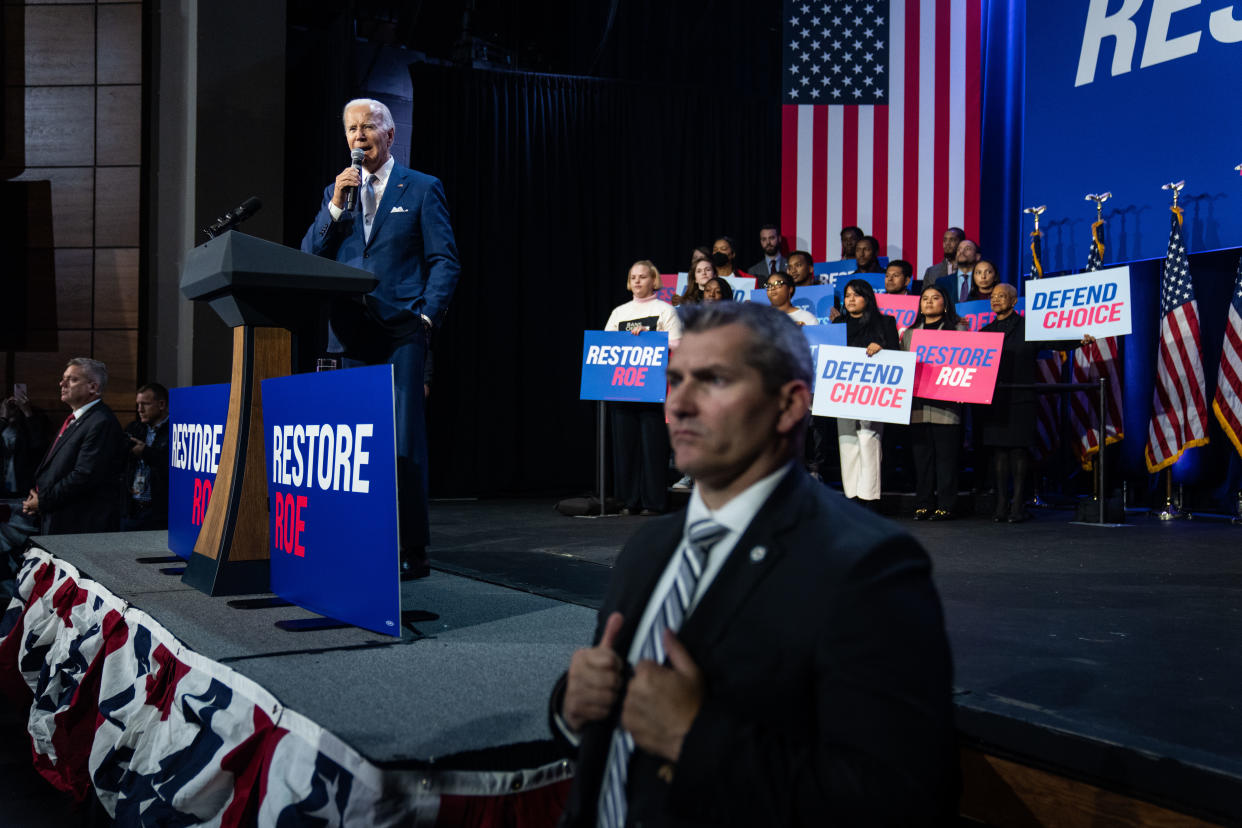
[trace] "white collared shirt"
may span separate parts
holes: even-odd
[[[760,509],[792,466],[791,462],[753,484],[714,512],[704,503],[697,487],[693,491],[687,510],[682,539],[649,597],[645,610],[636,629],[627,660],[634,665],[657,614],[661,611],[665,596],[672,585],[678,570],[688,528],[698,521],[709,517],[729,530],[711,547],[702,573],[685,614],[687,619],[696,608],[735,548],[737,543]]]
[[[101,401],[101,398],[96,398],[78,408],[73,410],[72,414],[75,422],[81,419],[83,414],[95,405]]]

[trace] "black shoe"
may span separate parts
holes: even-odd
[[[948,511],[941,509],[936,509],[928,519],[932,521],[945,521],[952,520],[952,514]]]
[[[1025,511],[1012,514],[1008,517],[1008,523],[1014,524],[1026,522],[1031,519],[1031,515]]]
[[[657,510],[643,508],[638,514],[645,517],[656,516],[663,514]]]
[[[992,522],[999,523],[1005,522],[1007,519],[1007,513],[1003,510],[997,512],[993,514],[992,519],[991,517]]]
[[[919,508],[914,511],[913,518],[914,520],[919,521],[928,520],[930,515],[930,510],[926,508]]]
[[[409,561],[403,560],[400,565],[400,581],[406,581],[415,580],[428,577],[430,573],[430,567],[426,564],[413,564]]]

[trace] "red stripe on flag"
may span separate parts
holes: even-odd
[[[880,248],[876,253],[880,256],[887,256],[886,246],[889,238],[888,225],[888,157],[889,127],[886,107],[876,106],[874,110],[873,169],[873,184],[872,203],[873,227],[871,231],[880,243]]]
[[[979,233],[980,194],[981,110],[981,4],[966,3],[966,93],[965,97],[966,115],[964,159],[965,168],[964,197],[964,219],[966,232],[977,238]]]
[[[934,142],[933,161],[934,186],[932,211],[934,232],[939,232],[948,226],[949,156],[949,127],[951,115],[951,101],[954,94],[949,82],[951,75],[950,45],[952,35],[950,9],[950,0],[937,0],[936,7],[935,34],[936,48],[934,78]]]
[[[918,0],[910,0],[905,6],[905,51],[903,141],[903,229],[902,256],[916,265],[915,277],[919,277],[923,268],[918,264],[923,260],[920,254],[922,241],[918,236],[919,205],[918,200],[919,146],[921,135],[919,115],[920,5]]]
[[[815,261],[828,261],[828,243],[826,222],[828,163],[828,108],[824,106],[816,106],[813,111],[813,148],[814,158],[812,184],[813,199],[812,210],[812,254]]]
[[[798,176],[798,117],[799,111],[797,105],[783,105],[782,110],[782,143],[781,208],[780,219],[781,231],[789,246],[790,253],[796,244],[797,232]]]
[[[842,190],[842,214],[841,227],[858,225],[858,125],[859,114],[857,105],[848,105],[843,108],[842,166],[841,172]],[[862,228],[864,234],[871,233],[870,228]]]

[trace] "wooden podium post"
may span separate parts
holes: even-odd
[[[207,302],[234,331],[230,400],[217,475],[202,527],[182,581],[210,595],[233,595],[268,591],[270,547],[265,442],[262,413],[261,381],[288,375],[291,370],[292,336],[289,329],[296,321],[317,314],[324,301],[369,293],[378,284],[373,274],[230,230],[188,253],[180,287],[187,298]]]

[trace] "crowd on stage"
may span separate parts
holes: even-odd
[[[841,229],[841,260],[853,260],[855,274],[883,274],[884,294],[919,296],[918,316],[900,333],[893,317],[880,312],[871,280],[848,277],[841,302],[828,310],[828,323],[846,325],[846,345],[865,349],[869,357],[884,349],[910,350],[914,330],[967,331],[969,327],[954,310],[961,302],[988,301],[996,318],[980,330],[1004,334],[995,396],[991,405],[972,405],[914,398],[909,425],[813,416],[806,440],[805,465],[815,479],[830,478],[834,442],[845,496],[878,511],[884,485],[915,493],[914,520],[953,520],[966,448],[973,452],[973,464],[995,494],[994,522],[1022,523],[1031,517],[1024,506],[1031,490],[1032,448],[1036,438],[1037,396],[1028,386],[1036,381],[1036,357],[1041,350],[1068,350],[1095,341],[1090,335],[1078,341],[1027,343],[1015,287],[1000,280],[994,263],[981,257],[980,246],[957,227],[946,228],[941,238],[942,258],[924,271],[921,281],[913,281],[914,265],[902,257],[880,264],[880,242],[856,226]],[[755,288],[765,290],[769,304],[800,326],[820,324],[820,318],[793,303],[798,288],[821,284],[810,253],[798,249],[784,253],[778,228],[770,224],[760,229],[759,242],[764,256],[744,271],[736,265],[738,243],[727,235],[691,252],[685,287],[666,302],[657,297],[663,283],[657,266],[647,259],[632,264],[625,283],[633,298],[612,311],[604,330],[667,332],[670,348],[676,348],[683,332],[680,313],[695,304],[733,300],[735,291],[726,278],[754,279]],[[669,509],[670,448],[663,407],[652,403],[611,403],[615,490],[626,514],[656,515]],[[687,474],[675,483],[673,489],[686,489],[694,484]]]

